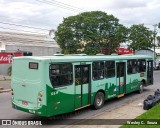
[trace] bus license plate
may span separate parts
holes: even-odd
[[[28,106],[28,102],[24,101],[22,101],[22,104],[26,106],[27,104]]]

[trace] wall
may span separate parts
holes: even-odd
[[[49,47],[35,46],[21,46],[11,45],[7,45],[6,48],[6,53],[8,51],[9,52],[13,51],[12,52],[19,50],[18,49],[21,51],[28,51],[32,52],[32,55],[35,56],[51,56],[57,52],[60,52],[60,48],[56,47]]]
[[[18,49],[22,51],[29,51],[33,53],[32,55],[35,56],[51,56],[57,52],[60,52],[60,48],[58,47],[50,47],[34,46],[21,46],[11,45],[7,45],[6,48],[6,52],[14,52],[18,50]],[[7,75],[8,69],[11,65],[12,64],[0,64],[0,75],[5,75],[3,76]]]
[[[12,64],[0,64],[0,75],[1,75],[7,76],[8,74],[7,75],[8,69],[11,65]]]

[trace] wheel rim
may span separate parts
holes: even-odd
[[[97,106],[101,106],[103,102],[103,100],[102,96],[98,96],[96,102]]]

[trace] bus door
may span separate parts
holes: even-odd
[[[91,96],[90,98],[91,92],[91,81],[90,83],[91,79],[90,81],[91,75],[90,76],[91,72],[91,66],[89,65],[75,65],[74,69],[75,67],[75,110],[79,109],[86,106],[90,105],[91,99],[90,100]]]
[[[118,97],[124,96],[124,94],[126,91],[126,75],[125,62],[120,62],[116,63],[117,77],[117,85],[119,86],[118,93]]]
[[[148,85],[153,84],[153,62],[154,61],[150,60],[148,61],[147,62],[147,83]]]

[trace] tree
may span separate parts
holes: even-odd
[[[8,69],[7,73],[10,77],[12,74],[12,67],[11,65]]]
[[[132,25],[129,30],[130,31],[129,34],[129,39],[131,43],[130,42],[129,48],[132,48],[134,50],[144,49],[151,48],[154,46],[153,39],[154,41],[154,32],[149,30],[148,28],[144,27],[144,25]]]
[[[86,12],[79,14],[75,16],[71,16],[67,18],[64,18],[63,22],[59,25],[56,32],[55,33],[55,38],[57,42],[62,50],[63,53],[68,54],[74,53],[83,52],[87,54],[95,54],[99,52],[101,48],[107,48],[108,52],[108,54],[113,53],[120,43],[126,40],[127,30],[127,28],[120,24],[119,25],[119,20],[112,15],[108,15],[107,13],[99,11],[93,11],[91,12]]]

